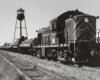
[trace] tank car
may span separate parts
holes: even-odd
[[[35,39],[32,38],[31,39],[27,39],[24,41],[19,45],[20,53],[23,53],[33,55],[35,49],[33,49],[33,46],[34,44],[37,40],[37,38],[33,38]]]
[[[15,41],[14,42],[13,44],[12,42],[12,49],[11,50],[15,52],[19,52],[19,46],[22,42],[23,41],[27,39],[27,37],[22,36],[22,37],[18,39]]]

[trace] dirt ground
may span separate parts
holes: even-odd
[[[100,80],[100,70],[98,70],[92,69],[94,70],[87,68],[83,68],[75,67],[68,65],[63,65],[57,62],[45,60],[46,59],[42,60],[44,59],[39,59],[35,57],[28,55],[23,54],[23,55],[18,53],[8,52],[3,51],[3,54],[2,51],[0,51],[1,54],[4,55],[9,55],[9,56],[14,58],[12,59],[21,60],[27,61],[32,64],[36,64],[36,65],[44,68],[51,71],[59,74],[63,76],[64,77],[66,77],[66,79],[71,80],[71,79],[76,80]]]
[[[14,67],[8,62],[0,55],[0,80],[28,80],[24,77],[26,76],[22,74],[18,71],[16,71],[18,70]]]

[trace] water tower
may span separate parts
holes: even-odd
[[[27,30],[25,17],[24,14],[25,11],[21,8],[18,10],[17,9],[17,14],[15,27],[14,35],[14,39],[15,41],[16,29],[20,29],[20,39],[23,35],[22,34],[22,29],[24,28],[26,32],[26,37],[28,38]],[[20,23],[19,27],[17,27],[17,21],[20,21]],[[22,21],[24,21],[25,26],[23,28],[22,25]]]

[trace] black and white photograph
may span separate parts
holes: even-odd
[[[100,80],[100,1],[98,0],[0,0],[0,80]]]

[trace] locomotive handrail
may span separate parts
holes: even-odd
[[[82,30],[79,30],[77,34],[75,35],[77,35],[83,30],[85,29],[80,29]]]
[[[80,29],[76,35],[73,36],[77,36],[80,32],[84,30],[85,29],[81,29],[81,31]],[[74,53],[75,51],[75,45],[76,47],[75,42],[75,37],[74,40]]]
[[[57,33],[58,35],[67,31],[62,31]],[[40,43],[42,42],[39,43],[41,47],[41,44],[45,44],[47,43],[45,42]],[[81,31],[85,29],[81,29],[76,35],[78,35],[80,32]],[[38,39],[43,39],[43,37],[38,37]],[[74,40],[67,40],[70,42],[71,41],[75,41],[75,37]],[[69,33],[70,34],[69,30],[67,30]],[[49,43],[48,44],[51,42],[49,41],[48,40]],[[49,35],[50,37],[50,32]],[[68,43],[67,42],[67,44],[68,44]]]
[[[70,44],[70,41],[73,41],[74,43],[74,48],[75,46],[75,42],[76,44],[75,40],[75,36],[76,36],[82,31],[86,31],[84,29],[80,29],[77,33],[77,34],[74,35],[74,40],[69,40],[71,39],[68,40]],[[39,43],[41,47],[41,43],[42,45],[46,44],[50,44],[50,41],[48,39],[46,43],[46,40],[42,41],[43,42],[40,41]],[[67,31],[62,31],[57,33],[58,35]],[[42,37],[38,37],[38,40],[42,40],[44,38]],[[83,39],[83,41],[87,42],[86,37],[84,41]],[[69,32],[71,31],[67,30],[69,34],[71,33]],[[49,35],[50,37],[50,32]],[[75,47],[74,50],[75,52]],[[81,41],[82,41],[82,40],[81,39]]]
[[[75,36],[77,36],[81,31],[85,31],[85,29],[82,29],[78,31],[74,36],[74,40],[69,40],[71,39],[68,40],[70,44],[71,41],[75,42],[74,43],[74,52],[75,50],[76,43],[75,40]],[[41,42],[42,41],[38,42],[38,46],[40,43],[40,47],[42,45],[50,45],[50,40],[46,39],[48,40],[43,40],[45,41]],[[92,38],[90,40],[86,40],[86,38],[85,36],[85,40],[79,40],[81,41],[85,41],[86,42],[90,41],[90,42],[94,39],[97,34],[96,32],[96,35]],[[68,30],[64,31],[62,31],[57,33],[58,35],[67,31],[68,31],[69,35],[70,33],[70,31]],[[38,37],[38,41],[40,38],[40,40],[44,38],[42,37]],[[37,41],[36,39],[35,43]],[[50,37],[50,32],[49,35]],[[64,44],[65,44],[65,43],[64,42]],[[70,48],[69,47],[69,49],[70,49]]]
[[[90,42],[96,37],[97,33],[96,34],[91,40],[90,38]]]
[[[59,34],[64,32],[66,31],[63,31],[61,32],[56,33]]]
[[[90,38],[90,42],[95,38],[98,33],[100,33],[100,30],[100,29],[96,29],[99,30],[99,32],[96,32],[96,34],[91,40]],[[98,35],[98,37],[99,37],[99,36]]]

